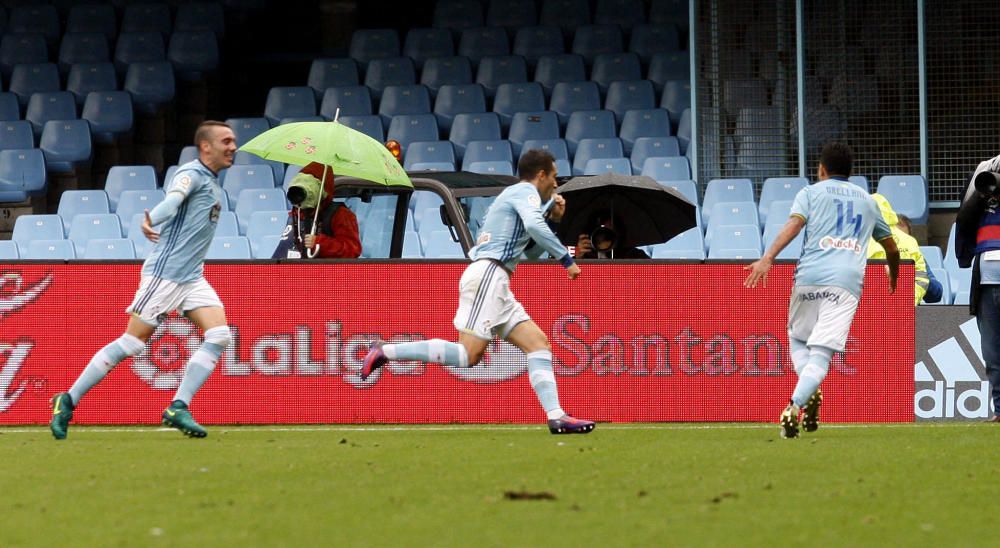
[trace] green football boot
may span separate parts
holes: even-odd
[[[164,425],[176,428],[186,435],[190,437],[202,438],[207,436],[207,431],[195,421],[186,404],[182,401],[176,400],[167,408],[163,412],[162,417],[162,421]]]
[[[802,422],[803,429],[807,432],[815,432],[819,426],[819,412],[822,402],[822,394],[821,389],[817,389],[807,402],[803,409],[804,415]]]
[[[55,439],[60,440],[67,438],[69,423],[73,416],[74,405],[71,398],[68,393],[58,393],[51,398],[50,403],[52,403],[52,416],[50,424],[51,432]]]

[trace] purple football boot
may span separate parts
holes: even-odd
[[[567,414],[560,418],[556,419],[548,420],[548,428],[552,434],[570,434],[574,433],[585,434],[591,432],[595,427],[595,422],[574,418]]]
[[[362,368],[360,372],[360,377],[362,381],[366,380],[376,370],[383,366],[387,363],[388,359],[383,352],[382,347],[385,343],[380,340],[375,340],[369,346],[369,351],[364,359]]]

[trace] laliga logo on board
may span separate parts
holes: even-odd
[[[852,251],[859,254],[863,251],[857,239],[842,239],[826,236],[820,240],[819,245],[822,250],[833,249],[839,249]]]
[[[26,389],[28,381],[23,379],[12,393],[10,387],[33,347],[35,343],[28,339],[22,338],[13,344],[0,341],[0,361],[3,365],[0,369],[0,412],[4,412],[13,405]],[[27,287],[20,272],[3,272],[0,276],[0,320],[22,309],[34,301],[50,286],[54,276],[50,271],[42,279]]]
[[[184,319],[172,317],[163,322],[151,338],[145,350],[131,360],[131,367],[134,373],[148,385],[154,389],[171,390],[178,387],[184,372],[184,365],[189,355],[194,353],[201,344],[201,337],[194,325]]]
[[[22,275],[18,272],[3,272],[0,276],[0,319],[17,311],[38,298],[48,287],[52,283],[53,273],[48,273],[39,281],[25,289]]]

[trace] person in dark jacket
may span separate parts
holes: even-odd
[[[289,186],[289,200],[298,205],[290,211],[288,223],[272,258],[358,258],[362,250],[357,219],[354,213],[346,206],[333,200],[334,192],[334,175],[332,170],[319,163],[313,162],[304,167],[293,179]],[[312,234],[312,223],[316,218],[318,225],[316,235]],[[317,219],[315,208],[318,200],[320,209]],[[320,181],[322,181],[322,195],[320,196]]]
[[[649,259],[648,254],[638,248],[621,246],[625,233],[624,224],[612,214],[610,210],[603,210],[596,213],[590,224],[592,228],[589,234],[579,234],[575,251],[575,259]]]

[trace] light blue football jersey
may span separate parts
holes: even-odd
[[[561,259],[568,255],[568,250],[553,233],[543,217],[541,198],[534,184],[522,181],[503,190],[492,203],[487,212],[477,238],[477,244],[469,251],[469,257],[474,260],[488,258],[500,261],[512,272],[520,261],[521,256],[533,241],[537,244],[529,251],[529,255],[538,256],[545,250],[553,257]]]
[[[160,233],[160,238],[145,261],[142,270],[142,276],[153,276],[178,283],[185,283],[197,280],[203,276],[203,262],[215,234],[221,207],[221,189],[216,175],[197,159],[179,167],[164,189],[167,193],[180,191],[185,197],[173,219],[156,227]]]
[[[795,272],[795,285],[835,286],[845,289],[860,298],[867,261],[867,243],[872,236],[878,241],[891,236],[889,228],[884,221],[876,203],[865,190],[841,179],[827,179],[800,190],[796,196],[791,209],[791,215],[800,216],[806,221],[803,251]]]

